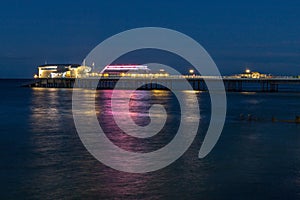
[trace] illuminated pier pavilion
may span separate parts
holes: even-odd
[[[203,76],[195,75],[193,70],[189,70],[189,75],[170,75],[162,69],[155,72],[152,72],[147,66],[141,65],[112,65],[105,67],[100,73],[90,72],[90,68],[78,65],[74,65],[73,73],[69,72],[73,69],[68,64],[65,70],[55,70],[52,66],[51,73],[45,72],[48,66],[43,65],[44,74],[49,74],[45,77],[44,75],[36,77],[34,81],[26,86],[31,87],[60,88],[71,88],[75,87],[105,89],[113,89],[119,81],[118,88],[121,89],[134,89],[138,85],[142,85],[139,89],[149,90],[156,89],[164,90],[169,89],[173,90],[182,89],[181,85],[187,80],[194,90],[207,91],[206,82],[213,82],[223,80],[226,91],[237,92],[282,92],[286,91],[295,92],[300,92],[300,76],[273,76],[247,70],[243,73],[238,75],[217,77],[211,76]],[[72,76],[67,76],[67,74],[74,75]],[[63,77],[62,73],[66,73]],[[77,81],[75,85],[75,80]]]

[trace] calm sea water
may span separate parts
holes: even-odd
[[[208,93],[197,93],[201,112],[200,128],[194,142],[186,153],[179,159],[169,166],[158,171],[144,174],[133,174],[116,171],[102,164],[90,155],[82,144],[77,134],[72,116],[71,103],[72,89],[45,89],[22,88],[18,86],[25,80],[0,80],[0,146],[1,150],[0,171],[0,199],[79,199],[83,198],[108,199],[285,199],[300,199],[300,125],[293,123],[272,123],[272,116],[283,120],[294,119],[296,115],[300,115],[300,94],[292,93],[265,94],[259,93],[228,93],[228,112],[225,126],[220,139],[211,153],[204,159],[197,159],[198,152],[209,122],[210,112],[210,101]],[[109,104],[112,90],[97,91],[97,101],[98,119],[105,130],[109,130],[107,134],[110,139],[124,149],[145,152],[159,149],[172,140],[177,129],[180,117],[177,100],[171,92],[165,91],[137,91],[132,98],[131,111],[137,115],[132,116],[138,125],[145,125],[150,122],[147,113],[147,108],[153,103],[162,103],[168,112],[167,124],[158,136],[146,140],[137,139],[125,135],[113,122]],[[241,115],[246,116],[250,113],[256,121],[242,120]],[[191,92],[181,92],[188,99]]]

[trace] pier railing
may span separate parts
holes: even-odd
[[[226,90],[236,92],[250,91],[261,92],[276,92],[290,90],[296,92],[300,92],[300,78],[288,76],[283,76],[260,78],[243,78],[232,76],[206,76],[184,75],[171,75],[173,76],[157,77],[158,76],[120,77],[115,76],[107,77],[89,77],[77,79],[77,83],[76,86],[84,88],[113,89],[119,80],[122,80],[122,84],[119,84],[122,89],[129,89],[134,88],[137,83],[142,83],[143,86],[139,89],[174,89],[184,81],[188,81],[194,90],[207,91],[206,82],[209,81],[218,81],[222,78]],[[75,78],[39,78],[26,86],[31,87],[60,88],[73,88],[75,85]]]

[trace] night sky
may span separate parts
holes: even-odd
[[[146,27],[150,26],[170,28],[184,33],[198,41],[212,56],[223,75],[242,72],[246,67],[265,73],[293,75],[300,74],[300,1],[269,1],[253,0],[248,2],[240,1],[180,1],[176,0],[170,1],[155,0],[147,1],[90,1],[86,0],[66,1],[57,0],[45,1],[21,1],[13,0],[11,1],[1,2],[0,9],[0,78],[31,78],[36,71],[36,66],[46,63],[81,63],[84,58],[98,43],[111,36],[125,30],[140,27]]]

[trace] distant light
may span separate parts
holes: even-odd
[[[246,69],[245,72],[247,73],[251,73],[251,70],[250,69]]]
[[[190,69],[189,72],[190,74],[194,74],[194,70],[192,69]]]

